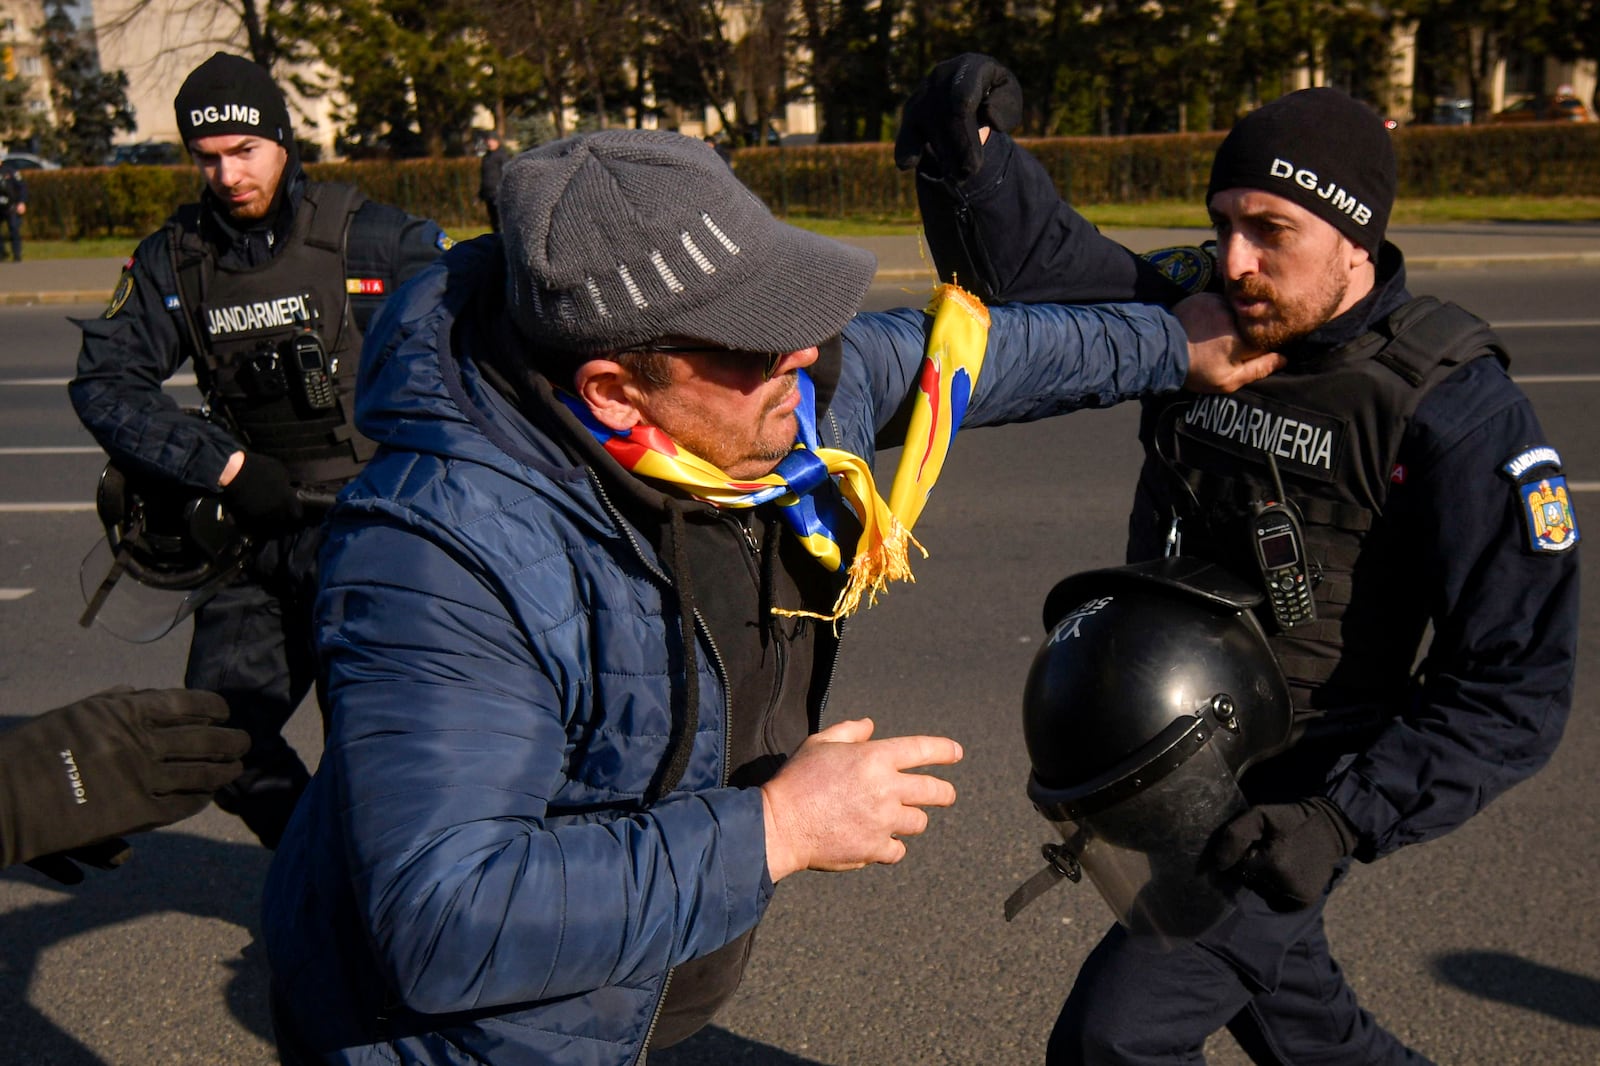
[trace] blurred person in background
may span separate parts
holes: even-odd
[[[509,153],[503,146],[497,132],[491,131],[485,138],[485,151],[480,162],[480,180],[479,197],[484,203],[492,232],[499,233],[500,223],[498,204],[499,190],[503,172]]]
[[[7,257],[9,244],[9,255],[12,261],[22,262],[22,222],[27,210],[28,190],[20,171],[11,165],[0,163],[0,215],[4,216],[6,227],[4,238],[0,240],[0,261]]]

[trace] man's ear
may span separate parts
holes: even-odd
[[[644,419],[637,401],[640,393],[629,372],[618,363],[609,359],[599,358],[586,361],[577,368],[574,375],[574,390],[600,423],[613,431],[622,432],[632,428]]]
[[[1375,270],[1376,264],[1376,257],[1363,245],[1350,240],[1346,238],[1348,245],[1347,253],[1348,269],[1353,270],[1370,263]]]

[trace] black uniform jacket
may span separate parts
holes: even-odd
[[[215,491],[228,457],[241,447],[223,427],[186,411],[162,385],[197,356],[180,319],[179,288],[165,226],[142,241],[127,264],[110,304],[100,318],[81,320],[82,344],[69,394],[80,419],[113,460],[133,470],[174,480],[203,491]],[[451,242],[435,223],[369,200],[354,215],[347,233],[345,264],[355,322],[363,331],[388,294],[431,262]],[[202,194],[202,232],[221,264],[255,265],[267,261],[290,229],[307,180],[297,167],[285,176],[288,186],[278,211],[268,220],[243,229],[232,222],[208,190]]]
[[[1305,742],[1252,771],[1258,800],[1321,791],[1335,802],[1359,831],[1358,857],[1368,859],[1448,832],[1547,762],[1560,740],[1571,702],[1579,625],[1577,527],[1559,542],[1538,539],[1529,506],[1530,472],[1561,483],[1561,467],[1527,399],[1496,358],[1478,358],[1457,369],[1422,398],[1405,430],[1382,517],[1365,552],[1382,553],[1370,572],[1389,575],[1377,592],[1397,629],[1408,632],[1425,656],[1409,691],[1396,693],[1388,716],[1375,727]],[[953,274],[987,300],[1086,302],[1135,298],[1169,303],[1185,294],[1150,263],[1108,238],[1063,201],[1042,165],[1002,133],[986,142],[984,169],[960,186],[919,172],[918,191],[930,248],[943,277]],[[1402,255],[1387,243],[1379,256],[1377,287],[1366,299],[1283,353],[1292,360],[1343,346],[1409,300]],[[1159,557],[1165,529],[1153,519],[1163,510],[1140,498],[1130,525],[1129,559]]]

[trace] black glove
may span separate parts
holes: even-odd
[[[249,532],[269,536],[289,532],[305,524],[303,506],[283,464],[271,456],[248,451],[242,465],[233,478],[221,491],[225,501],[242,528]]]
[[[226,703],[214,693],[181,689],[136,691],[122,686],[39,715],[0,735],[0,866],[24,861],[66,884],[82,880],[76,861],[109,869],[127,858],[128,845],[116,837],[179,821],[205,808],[213,791],[239,776],[250,738],[242,731],[222,726],[229,712]]]
[[[912,93],[904,108],[894,150],[896,165],[903,170],[916,166],[926,150],[937,163],[936,172],[956,181],[965,181],[982,168],[983,152],[977,129],[986,126],[1006,132],[1020,124],[1023,104],[1021,89],[1012,73],[991,56],[968,52],[937,64]]]
[[[1354,851],[1357,842],[1354,830],[1339,809],[1328,799],[1317,797],[1293,803],[1259,805],[1249,809],[1219,830],[1210,845],[1210,858],[1217,871],[1231,872],[1245,885],[1258,894],[1277,912],[1297,911],[1313,904],[1326,892],[1339,862]]]
[[[81,866],[90,866],[104,870],[116,869],[131,857],[132,847],[123,837],[111,837],[104,840],[27,860],[26,865],[63,885],[77,885],[85,879]]]

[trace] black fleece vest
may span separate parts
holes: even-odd
[[[278,458],[301,484],[344,482],[355,475],[374,448],[351,424],[354,388],[362,336],[352,317],[346,285],[345,240],[349,222],[365,198],[350,186],[309,182],[284,246],[266,263],[252,267],[222,266],[200,234],[199,204],[184,206],[168,223],[184,316],[196,351],[197,378],[212,407],[247,448]],[[332,369],[334,403],[325,409],[310,406],[296,380],[302,371],[292,343],[296,334],[309,329],[320,337]]]
[[[1193,496],[1186,508],[1200,520],[1184,523],[1182,553],[1212,559],[1244,575],[1259,575],[1247,529],[1255,503],[1277,497],[1266,455],[1275,459],[1286,497],[1300,513],[1313,574],[1317,621],[1278,633],[1265,610],[1262,619],[1304,717],[1354,705],[1380,709],[1407,688],[1423,620],[1421,611],[1388,610],[1363,613],[1359,624],[1345,625],[1359,573],[1373,561],[1362,553],[1380,529],[1390,484],[1405,474],[1396,467],[1401,444],[1415,410],[1426,393],[1466,361],[1490,355],[1506,360],[1503,347],[1485,322],[1453,304],[1422,296],[1404,305],[1354,341],[1227,396],[1183,396],[1159,414],[1158,439]]]

